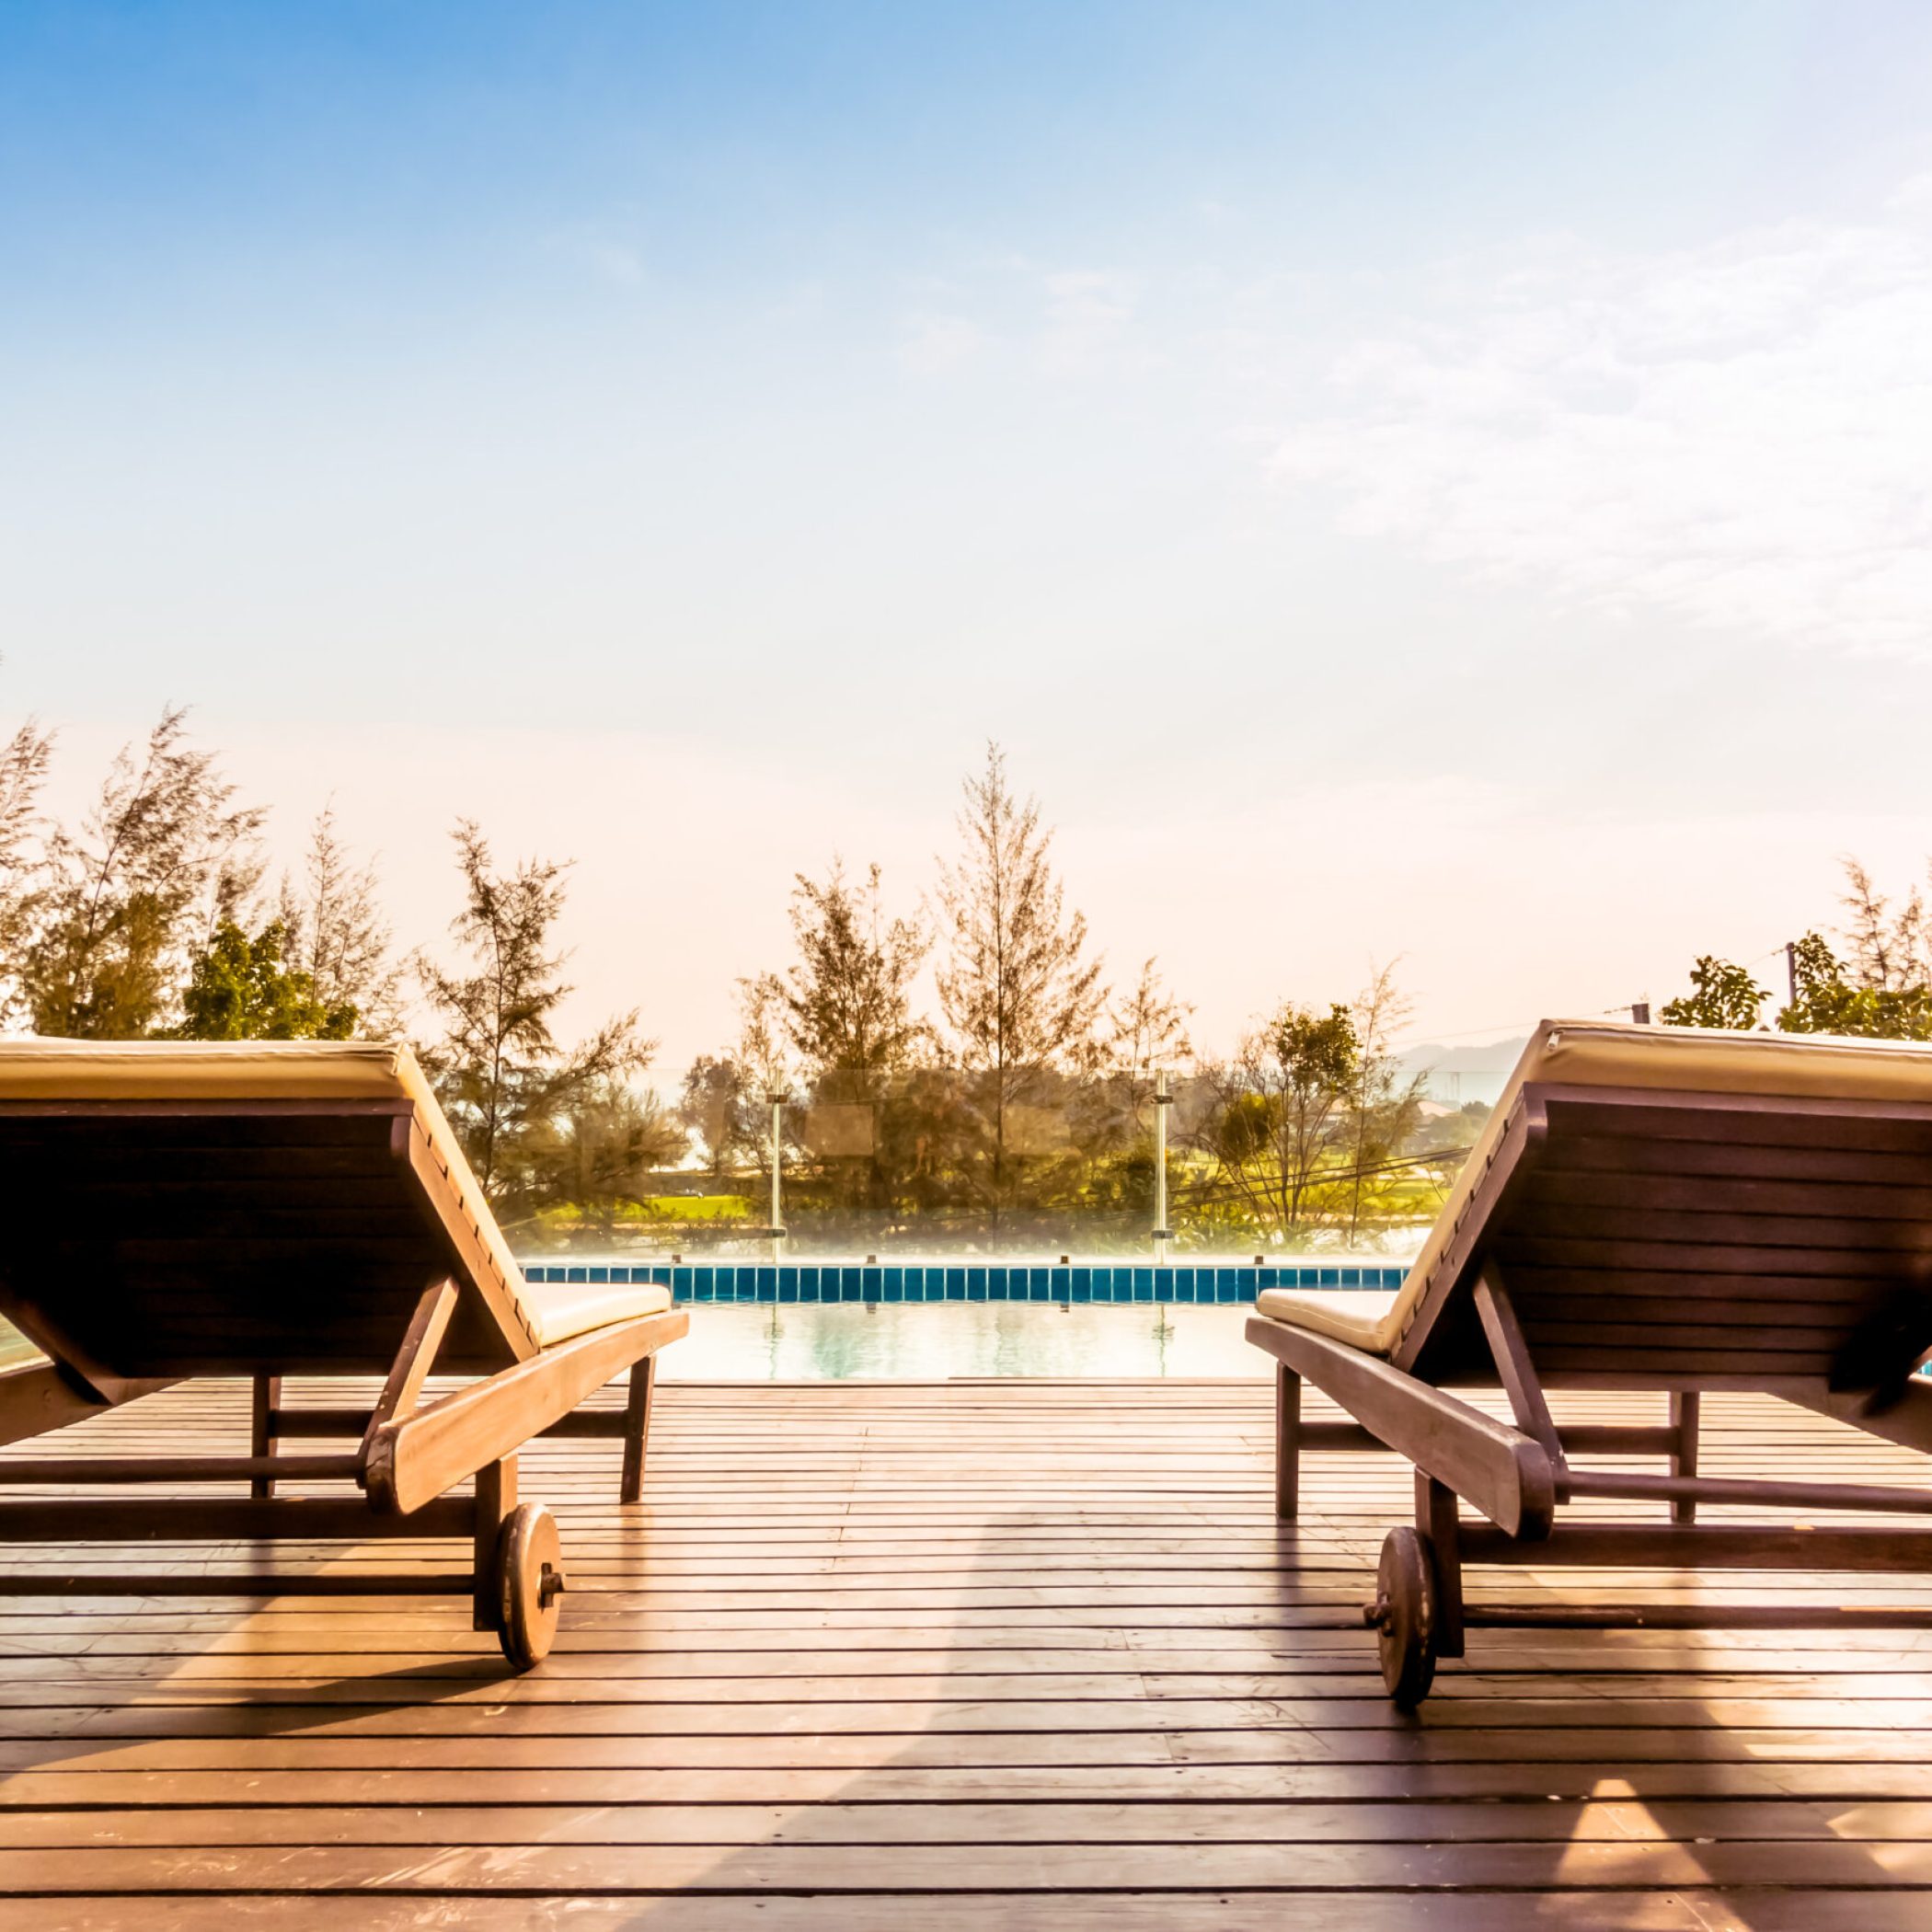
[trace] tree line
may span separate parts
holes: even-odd
[[[271,879],[264,857],[265,811],[244,801],[178,708],[113,759],[86,809],[69,823],[44,810],[55,736],[30,720],[0,751],[0,1018],[12,1030],[96,1040],[410,1039],[496,1211],[528,1241],[670,1231],[685,1239],[744,1225],[769,1170],[774,1096],[793,1231],[868,1243],[911,1230],[958,1245],[1064,1240],[1076,1217],[1087,1235],[1144,1243],[1154,1196],[1156,1075],[1170,1075],[1169,1219],[1181,1243],[1223,1248],[1427,1216],[1474,1128],[1465,1117],[1423,1126],[1420,1082],[1398,1078],[1389,1044],[1406,1009],[1389,972],[1351,1000],[1314,1006],[1281,1000],[1222,1057],[1195,1052],[1190,1014],[1150,958],[1116,987],[1058,873],[1038,800],[1018,793],[997,744],[962,785],[955,849],[914,903],[893,909],[878,865],[797,875],[790,902],[791,958],[739,981],[737,1039],[696,1059],[667,1102],[645,1080],[657,1049],[632,1010],[567,1043],[556,1030],[569,986],[555,936],[569,888],[567,861],[499,862],[477,823],[454,826],[454,911],[443,945],[400,949],[383,910],[375,864],[347,847],[331,810],[317,816],[296,868]],[[714,1222],[692,1219],[696,1189],[732,1210]]]
[[[956,1245],[1052,1245],[1077,1224],[1083,1242],[1145,1246],[1156,1196],[1156,1108],[1171,1105],[1167,1178],[1172,1229],[1181,1243],[1211,1249],[1364,1230],[1431,1213],[1469,1136],[1460,1120],[1432,1153],[1413,1146],[1425,1110],[1419,1080],[1399,1079],[1389,1044],[1406,1009],[1388,972],[1353,1000],[1315,1008],[1283,999],[1224,1057],[1197,1053],[1189,1035],[1192,1008],[1171,991],[1153,957],[1116,986],[1058,875],[1038,800],[1016,791],[1001,748],[989,744],[983,766],[963,780],[953,856],[937,859],[931,891],[910,907],[889,907],[879,866],[854,875],[835,857],[821,876],[796,875],[790,903],[791,960],[739,981],[740,1032],[730,1049],[699,1057],[684,1075],[677,1109],[714,1177],[770,1171],[775,1104],[790,1224],[808,1216],[829,1239],[857,1247],[915,1228]]]
[[[1932,914],[1915,886],[1901,900],[1880,892],[1865,865],[1849,857],[1842,861],[1846,885],[1839,903],[1844,923],[1830,935],[1814,926],[1782,949],[1787,972],[1786,1000],[1778,1005],[1773,988],[1759,983],[1752,968],[1715,955],[1699,955],[1690,972],[1690,991],[1662,1006],[1660,1017],[1666,1025],[1756,1030],[1768,1025],[1780,1031],[1918,1041],[1932,1041]]]

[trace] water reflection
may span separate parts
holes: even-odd
[[[677,1380],[790,1381],[1009,1376],[1261,1376],[1269,1364],[1242,1340],[1247,1306],[1137,1306],[988,1303],[932,1305],[802,1305],[694,1307],[690,1336],[660,1356],[661,1374]]]

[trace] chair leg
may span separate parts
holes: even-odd
[[[280,1407],[282,1398],[282,1378],[278,1375],[258,1374],[253,1379],[250,1455],[256,1457],[270,1456],[276,1453],[275,1443],[274,1411]],[[250,1478],[249,1491],[252,1500],[264,1501],[273,1498],[276,1479],[270,1477]]]
[[[503,1523],[517,1507],[517,1458],[513,1455],[486,1465],[476,1474],[473,1541],[473,1628],[496,1631],[500,1621],[496,1597],[497,1548]]]
[[[639,1501],[655,1380],[655,1356],[651,1354],[634,1363],[629,1373],[625,1426],[620,1501],[627,1503]]]
[[[1418,1471],[1414,1474],[1417,1525],[1430,1542],[1434,1563],[1437,1595],[1434,1637],[1437,1655],[1446,1658],[1461,1658],[1465,1653],[1465,1619],[1458,1501],[1455,1490]]]
[[[1695,1478],[1698,1470],[1698,1442],[1701,1397],[1697,1391],[1674,1392],[1670,1398],[1670,1426],[1676,1435],[1677,1445],[1670,1459],[1670,1474],[1674,1477]],[[1672,1519],[1674,1524],[1694,1524],[1696,1508],[1695,1498],[1682,1498],[1672,1501]]]
[[[1275,1413],[1276,1437],[1275,1510],[1278,1520],[1294,1523],[1298,1515],[1298,1501],[1301,1375],[1284,1364],[1278,1364]]]

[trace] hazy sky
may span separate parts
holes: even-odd
[[[63,799],[166,700],[185,701],[289,845],[324,798],[381,860],[403,936],[432,938],[453,909],[445,827],[474,813],[505,850],[573,854],[579,1012],[640,1004],[672,1065],[728,1036],[732,977],[781,960],[791,872],[879,858],[902,905],[926,889],[964,771],[993,735],[1055,822],[1067,886],[1121,972],[1156,951],[1216,1043],[1276,997],[1334,998],[1398,953],[1422,1034],[1462,1034],[1675,991],[1695,951],[1756,957],[1830,912],[1842,851],[1907,884],[1932,850],[1926,742],[1932,653],[1932,6],[1881,4],[1397,6],[47,6],[10,0],[0,29],[0,706],[62,725]]]

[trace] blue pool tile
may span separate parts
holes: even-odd
[[[773,1302],[776,1300],[778,1270],[772,1266],[764,1266],[755,1270],[756,1297],[761,1302]]]
[[[1057,1302],[1067,1302],[1071,1300],[1070,1287],[1071,1269],[1055,1267],[1050,1273],[1050,1298]]]
[[[1051,1272],[1044,1267],[1033,1269],[1028,1271],[1028,1296],[1030,1301],[1042,1302],[1050,1298]]]
[[[963,1268],[954,1267],[944,1271],[945,1295],[947,1299],[955,1301],[967,1299],[966,1271]]]
[[[987,1269],[982,1267],[966,1269],[966,1298],[971,1301],[983,1301],[987,1299]]]

